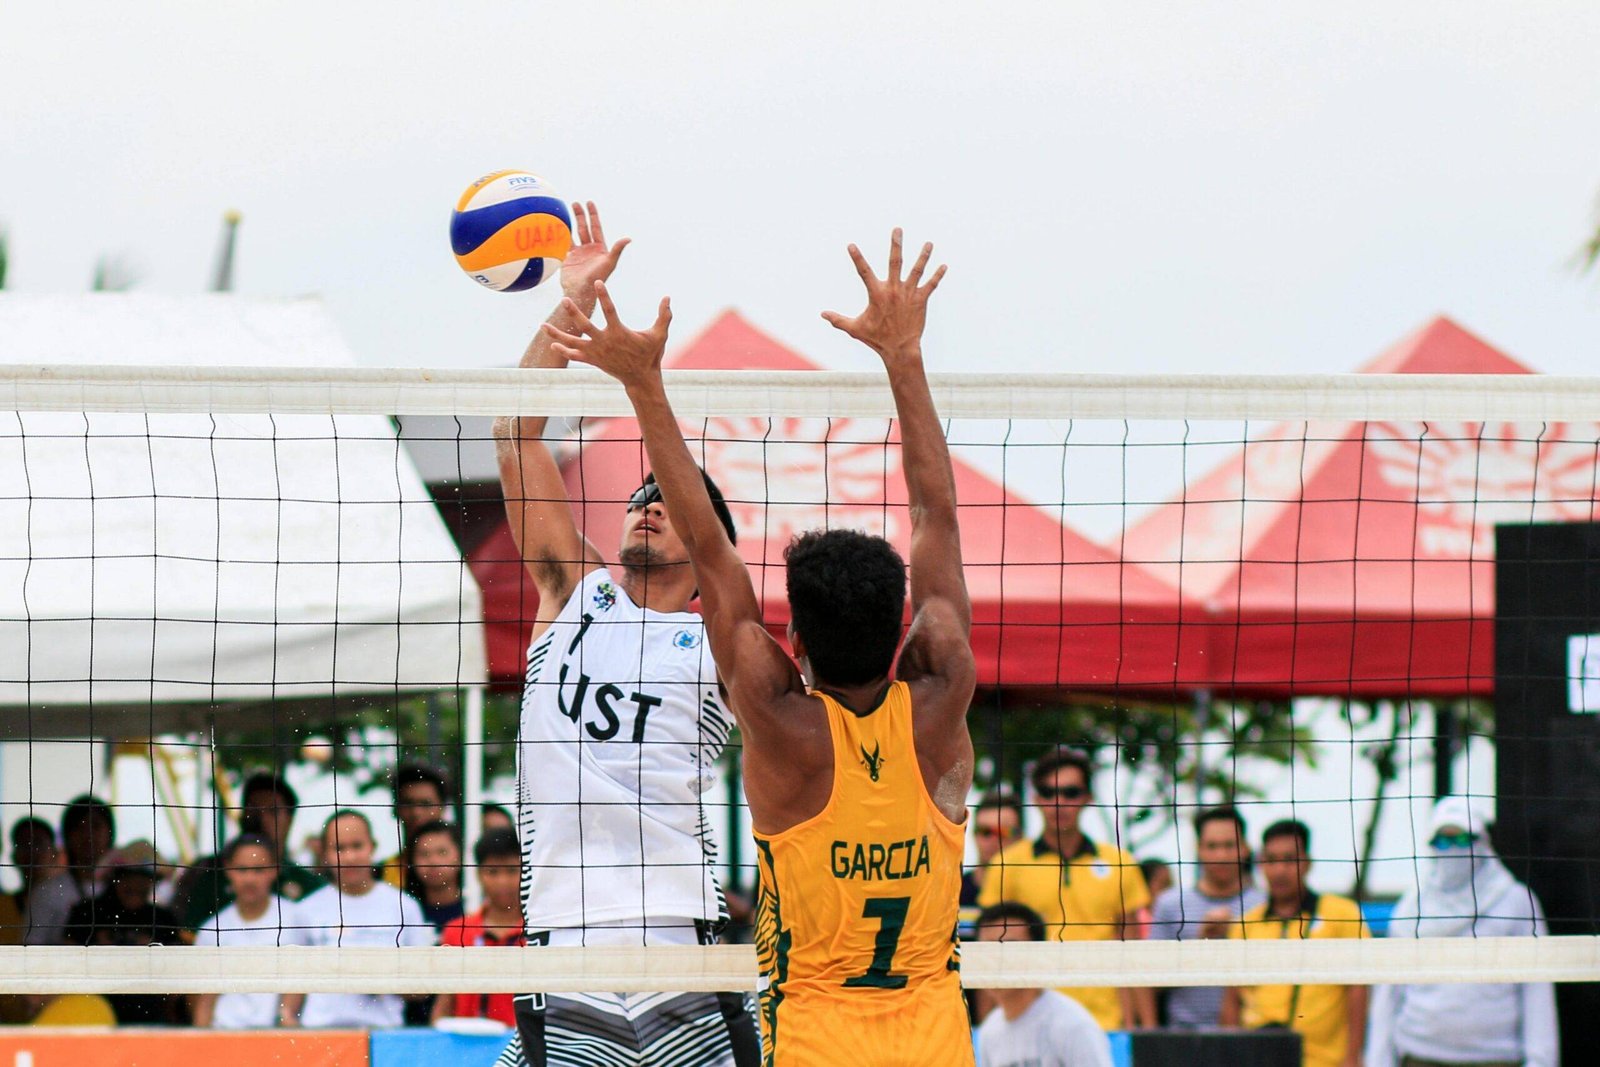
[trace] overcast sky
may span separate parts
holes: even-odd
[[[1544,371],[1592,374],[1600,339],[1600,283],[1571,269],[1600,195],[1600,7],[1591,0],[1537,3],[1013,3],[997,8],[937,3],[399,4],[28,3],[0,0],[0,221],[12,235],[12,287],[29,292],[81,289],[101,252],[125,254],[154,292],[198,291],[210,272],[224,209],[242,210],[237,287],[255,295],[323,293],[363,363],[460,367],[511,363],[551,303],[554,287],[507,296],[481,290],[456,268],[446,242],[447,215],[462,187],[482,173],[509,166],[541,172],[565,195],[600,201],[611,233],[636,238],[616,283],[624,308],[641,317],[662,292],[674,296],[681,340],[727,305],[831,367],[864,369],[871,364],[816,317],[825,305],[854,311],[859,289],[841,248],[852,239],[880,251],[892,224],[935,243],[952,268],[934,315],[929,355],[939,370],[1334,371],[1350,369],[1440,310]]]
[[[674,297],[680,341],[728,306],[829,367],[866,370],[872,362],[817,317],[824,306],[853,312],[861,292],[842,247],[858,240],[880,261],[892,225],[934,242],[952,267],[930,324],[929,361],[944,371],[1310,372],[1350,370],[1440,311],[1545,372],[1600,373],[1600,279],[1572,269],[1600,196],[1600,12],[1595,0],[1468,0],[966,3],[614,3],[197,2],[0,0],[0,223],[11,233],[12,287],[33,292],[82,290],[100,253],[124,255],[152,292],[198,292],[209,277],[224,210],[242,210],[237,288],[252,296],[322,294],[364,364],[466,367],[511,364],[555,298],[553,287],[509,296],[482,291],[455,266],[446,241],[449,209],[470,180],[503,167],[538,171],[568,197],[598,200],[612,235],[636,238],[614,285],[625,310],[642,319],[663,292]],[[1105,516],[1077,515],[1098,536],[1112,536],[1130,496],[1112,481]]]

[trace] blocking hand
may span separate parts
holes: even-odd
[[[656,321],[648,330],[640,331],[630,329],[622,323],[603,281],[596,281],[593,286],[606,322],[604,327],[598,326],[569,297],[564,300],[565,309],[576,323],[577,334],[564,332],[547,322],[543,327],[553,340],[552,350],[565,358],[593,365],[630,387],[658,379],[671,319],[670,298],[661,299]]]
[[[572,206],[577,242],[569,251],[560,269],[560,283],[565,296],[587,301],[593,298],[593,287],[596,282],[602,282],[610,277],[630,239],[622,238],[613,246],[607,246],[598,210],[593,201],[586,203],[574,202]]]
[[[896,227],[892,235],[887,274],[881,279],[877,277],[858,248],[852,243],[848,251],[867,289],[868,301],[866,309],[852,318],[832,311],[824,311],[821,316],[832,325],[872,348],[888,361],[901,356],[918,354],[925,321],[927,301],[947,271],[944,265],[938,267],[926,284],[920,283],[932,252],[932,243],[924,245],[909,274],[902,280],[902,230]]]

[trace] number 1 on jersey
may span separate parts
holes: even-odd
[[[901,989],[907,985],[907,976],[891,973],[893,960],[904,925],[911,897],[894,898],[872,898],[865,901],[863,919],[879,919],[880,925],[875,941],[874,954],[866,972],[848,979],[842,984],[848,988],[870,988]]]

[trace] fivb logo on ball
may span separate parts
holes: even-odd
[[[568,207],[543,178],[525,171],[503,170],[484,176],[470,185],[458,200],[450,225],[451,248],[461,268],[477,282],[496,291],[509,292],[530,289],[556,273],[572,245],[572,220]]]

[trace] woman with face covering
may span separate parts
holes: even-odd
[[[1547,984],[1456,984],[1373,986],[1365,1067],[1431,1067],[1435,1065],[1497,1064],[1556,1067],[1559,1061],[1554,988]],[[1488,835],[1488,815],[1476,798],[1450,796],[1437,801],[1429,821],[1427,843],[1418,868],[1418,884],[1396,905],[1388,937],[1450,937],[1543,936],[1549,935],[1538,899],[1499,861]]]

